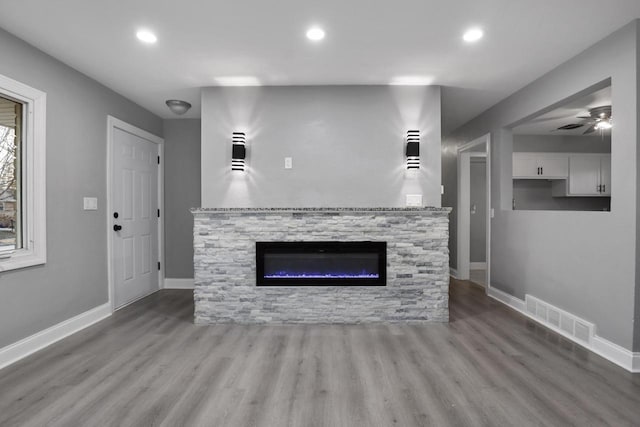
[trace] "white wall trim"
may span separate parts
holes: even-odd
[[[450,276],[451,276],[455,279],[459,278],[458,277],[458,273],[456,269],[450,267]]]
[[[614,343],[596,335],[592,340],[591,350],[602,357],[620,366],[628,371],[635,373],[640,373],[640,352],[632,352]]]
[[[487,263],[485,262],[470,262],[470,264],[469,265],[471,270],[482,270],[486,269]]]
[[[107,303],[80,314],[21,340],[17,342],[0,349],[0,369],[10,365],[44,348],[73,334],[94,324],[99,321],[111,316],[111,304]]]
[[[506,305],[523,314],[528,316],[526,312],[526,308],[525,301],[513,296],[498,289],[494,287],[490,286],[487,293],[490,297]]]
[[[165,278],[164,283],[164,289],[194,289],[194,278]]]
[[[543,301],[530,295],[526,295],[526,300],[522,300],[495,288],[496,287],[490,287],[488,293],[490,297],[514,309],[529,318],[602,357],[630,372],[636,373],[640,373],[640,352],[633,352],[622,347],[597,335],[595,331],[597,330],[595,325]],[[527,302],[534,302],[537,304],[544,304],[549,307],[568,317],[575,319],[589,326],[590,335],[588,341],[583,341],[555,326],[547,320],[538,315],[527,312]]]
[[[10,256],[4,257],[0,262],[0,271],[7,271],[46,263],[46,157],[46,93],[4,76],[0,74],[0,92],[16,100],[24,105],[23,120],[24,129],[22,154],[23,182],[24,196],[22,202],[21,213],[23,248],[15,250]]]

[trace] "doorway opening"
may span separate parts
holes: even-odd
[[[461,280],[470,280],[482,286],[488,291],[490,280],[490,226],[492,213],[491,204],[491,176],[490,135],[487,134],[462,146],[458,150],[458,181],[457,226],[458,237],[457,248],[457,278]]]

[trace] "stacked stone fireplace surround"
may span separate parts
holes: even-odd
[[[449,208],[302,208],[280,209],[232,208],[202,209],[194,209],[195,323],[200,324],[229,323],[350,323],[379,322],[447,322],[449,317],[448,304],[449,279],[448,232],[448,220]],[[256,286],[256,258],[255,245],[256,241],[387,241],[387,286]]]

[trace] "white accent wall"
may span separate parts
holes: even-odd
[[[202,94],[202,207],[404,207],[407,194],[422,194],[424,206],[440,206],[441,162],[441,133],[440,88],[431,86],[413,87],[385,86],[329,86],[301,87],[259,87],[205,88]],[[409,129],[419,129],[421,133],[421,169],[416,172],[406,172],[405,137]],[[231,134],[235,131],[245,131],[247,136],[246,172],[231,172]],[[285,157],[292,157],[293,168],[284,169]]]

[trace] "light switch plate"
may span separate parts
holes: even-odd
[[[422,195],[420,194],[407,194],[406,197],[406,206],[409,207],[422,207]]]
[[[97,202],[97,198],[95,197],[84,197],[83,200],[83,204],[84,210],[94,210],[94,211],[98,209]]]
[[[285,169],[292,169],[292,157],[285,157],[284,161],[284,165]]]
[[[490,217],[493,218],[495,217],[495,212],[494,208],[491,208],[490,213]]]

